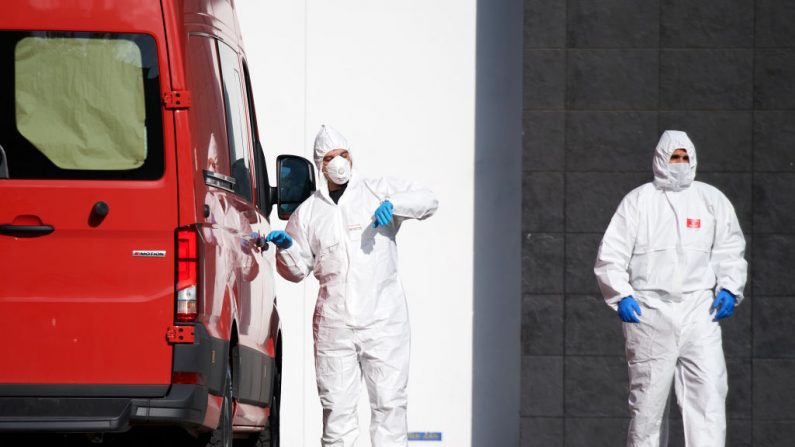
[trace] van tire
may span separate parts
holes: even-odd
[[[227,366],[223,391],[224,392],[221,410],[221,414],[219,418],[218,427],[212,433],[200,438],[203,441],[198,445],[206,447],[232,447],[233,443],[233,406],[234,408],[232,393],[232,378],[231,367]]]
[[[270,443],[262,446],[265,447],[280,447],[280,414],[281,392],[281,373],[279,369],[277,369],[275,378],[274,391],[269,417],[269,427],[265,430],[270,432]]]

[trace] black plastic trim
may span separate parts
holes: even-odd
[[[131,423],[135,424],[168,423],[174,423],[186,427],[197,427],[203,423],[207,404],[208,389],[202,385],[174,384],[171,389],[166,399],[132,400],[136,410],[131,413]]]
[[[123,397],[131,398],[136,397],[160,397],[165,396],[169,388],[170,384],[154,385],[123,385],[91,384],[0,384],[0,396],[5,397],[100,397],[108,398]]]
[[[230,192],[234,192],[236,181],[234,177],[230,177],[219,173],[206,170],[204,169],[203,174],[206,185],[216,187]]]
[[[207,404],[207,388],[200,385],[177,384],[172,386],[169,392],[165,397],[150,399],[112,398],[92,397],[79,398],[29,397],[0,397],[0,431],[100,432],[125,432],[133,425],[158,424],[168,424],[191,428],[199,427],[203,422]]]
[[[201,375],[210,392],[217,395],[223,395],[223,388],[229,351],[229,342],[224,340],[209,336],[205,327],[198,323],[194,327],[194,334],[195,340],[193,344],[174,344],[173,372],[195,372]]]
[[[275,367],[275,360],[261,352],[246,346],[238,345],[236,355],[239,366],[235,370],[235,386],[234,395],[241,403],[264,407],[270,405]]]

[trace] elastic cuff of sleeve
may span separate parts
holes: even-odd
[[[620,296],[616,296],[618,297],[613,297],[605,300],[606,304],[615,311],[618,311],[618,306],[619,302],[624,298]]]
[[[295,266],[299,264],[296,261],[296,255],[294,254],[292,249],[296,246],[294,242],[290,247],[283,249],[278,249],[278,253],[282,258],[286,265]]]
[[[718,286],[717,288],[717,292],[715,293],[719,293],[722,290],[724,290],[731,294],[735,299],[736,302],[742,301],[743,297],[741,291],[736,291],[731,288],[727,287]]]
[[[388,196],[382,201],[386,202],[388,201],[392,206],[391,212],[395,215],[399,215],[400,211],[402,210],[400,206],[400,201],[399,197],[396,204],[395,197],[393,196]]]

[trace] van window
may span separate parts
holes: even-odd
[[[230,153],[231,171],[230,175],[235,179],[235,192],[249,201],[252,201],[251,169],[249,157],[251,140],[247,125],[245,105],[242,89],[242,77],[237,54],[232,48],[220,41],[218,45],[221,64],[223,91],[227,122],[227,136]]]
[[[0,127],[0,145],[7,153],[9,178],[50,179],[157,179],[163,175],[162,124],[160,105],[159,74],[155,41],[151,36],[127,34],[48,32],[1,32],[0,37]]]
[[[255,142],[253,150],[255,164],[254,168],[257,194],[257,206],[267,219],[271,208],[270,199],[270,186],[267,169],[267,165],[261,144],[259,144],[259,137],[250,76],[247,64],[243,60],[243,71],[245,83],[244,85],[248,104],[250,128]]]

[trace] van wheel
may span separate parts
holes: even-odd
[[[280,413],[281,391],[281,372],[277,368],[275,377],[274,392],[269,417],[269,426],[265,431],[270,431],[270,444],[264,444],[268,447],[280,447]]]
[[[232,447],[233,443],[233,409],[232,386],[232,379],[231,368],[227,365],[224,387],[224,392],[220,417],[217,429],[201,438],[202,442],[198,444],[207,447]]]

